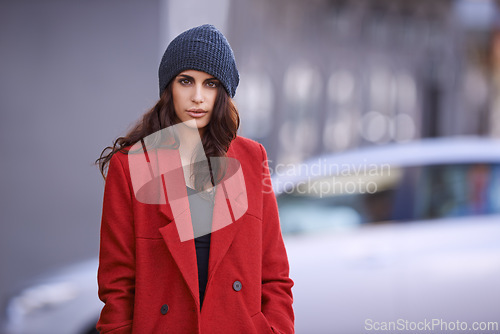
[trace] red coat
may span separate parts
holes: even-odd
[[[211,235],[208,281],[202,308],[200,313],[197,264],[193,237],[182,241],[180,236],[184,218],[176,214],[177,208],[172,208],[168,200],[161,204],[146,204],[137,200],[132,183],[127,153],[116,153],[110,161],[104,194],[101,231],[100,258],[98,277],[100,299],[105,303],[97,327],[101,333],[215,333],[294,333],[294,319],[291,289],[294,283],[289,277],[288,261],[280,229],[276,199],[270,184],[266,151],[262,145],[249,139],[238,137],[229,145],[228,156],[240,161],[248,205],[242,216],[232,213],[233,220],[231,224],[213,231]],[[172,164],[180,164],[180,158],[176,150],[170,150]],[[188,206],[188,197],[182,197],[176,206]],[[183,174],[178,176],[184,183]],[[217,212],[217,201],[213,212]],[[214,225],[218,221],[214,215]]]

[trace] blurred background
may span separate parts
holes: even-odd
[[[2,309],[33,277],[97,256],[104,180],[93,163],[104,148],[126,132],[158,99],[157,67],[165,49],[171,39],[184,30],[203,23],[214,23],[227,37],[235,53],[241,80],[235,99],[241,115],[240,134],[263,143],[268,152],[271,169],[278,165],[299,163],[315,157],[440,137],[478,136],[484,138],[500,138],[500,2],[489,0],[308,0],[245,1],[241,0],[158,0],[136,1],[0,0],[0,121],[1,155],[0,298]],[[490,151],[500,156],[500,147],[491,146]],[[490,264],[500,267],[499,257],[495,257]],[[499,173],[489,175],[497,181]]]

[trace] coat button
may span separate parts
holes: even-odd
[[[163,306],[162,304],[161,311],[162,315],[164,315],[168,312],[169,308],[170,307],[166,304],[164,304]]]
[[[241,282],[237,280],[238,281],[234,281],[233,285],[233,289],[236,291],[240,291],[242,287],[242,286]]]

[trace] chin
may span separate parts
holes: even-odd
[[[206,128],[207,124],[206,125],[204,121],[203,123],[199,124],[198,122],[196,125],[196,126],[191,125],[187,125],[188,127],[189,128],[193,130],[197,129],[198,130],[202,130]]]
[[[198,129],[205,128],[208,124],[208,122],[204,120],[199,120],[201,121],[196,120],[196,126]]]

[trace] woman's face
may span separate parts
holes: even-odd
[[[218,90],[220,84],[219,80],[211,75],[204,72],[193,70],[187,70],[178,74],[174,79],[172,85],[172,94],[174,107],[177,118],[182,122],[195,119],[197,128],[202,131],[207,125],[211,118]]]

